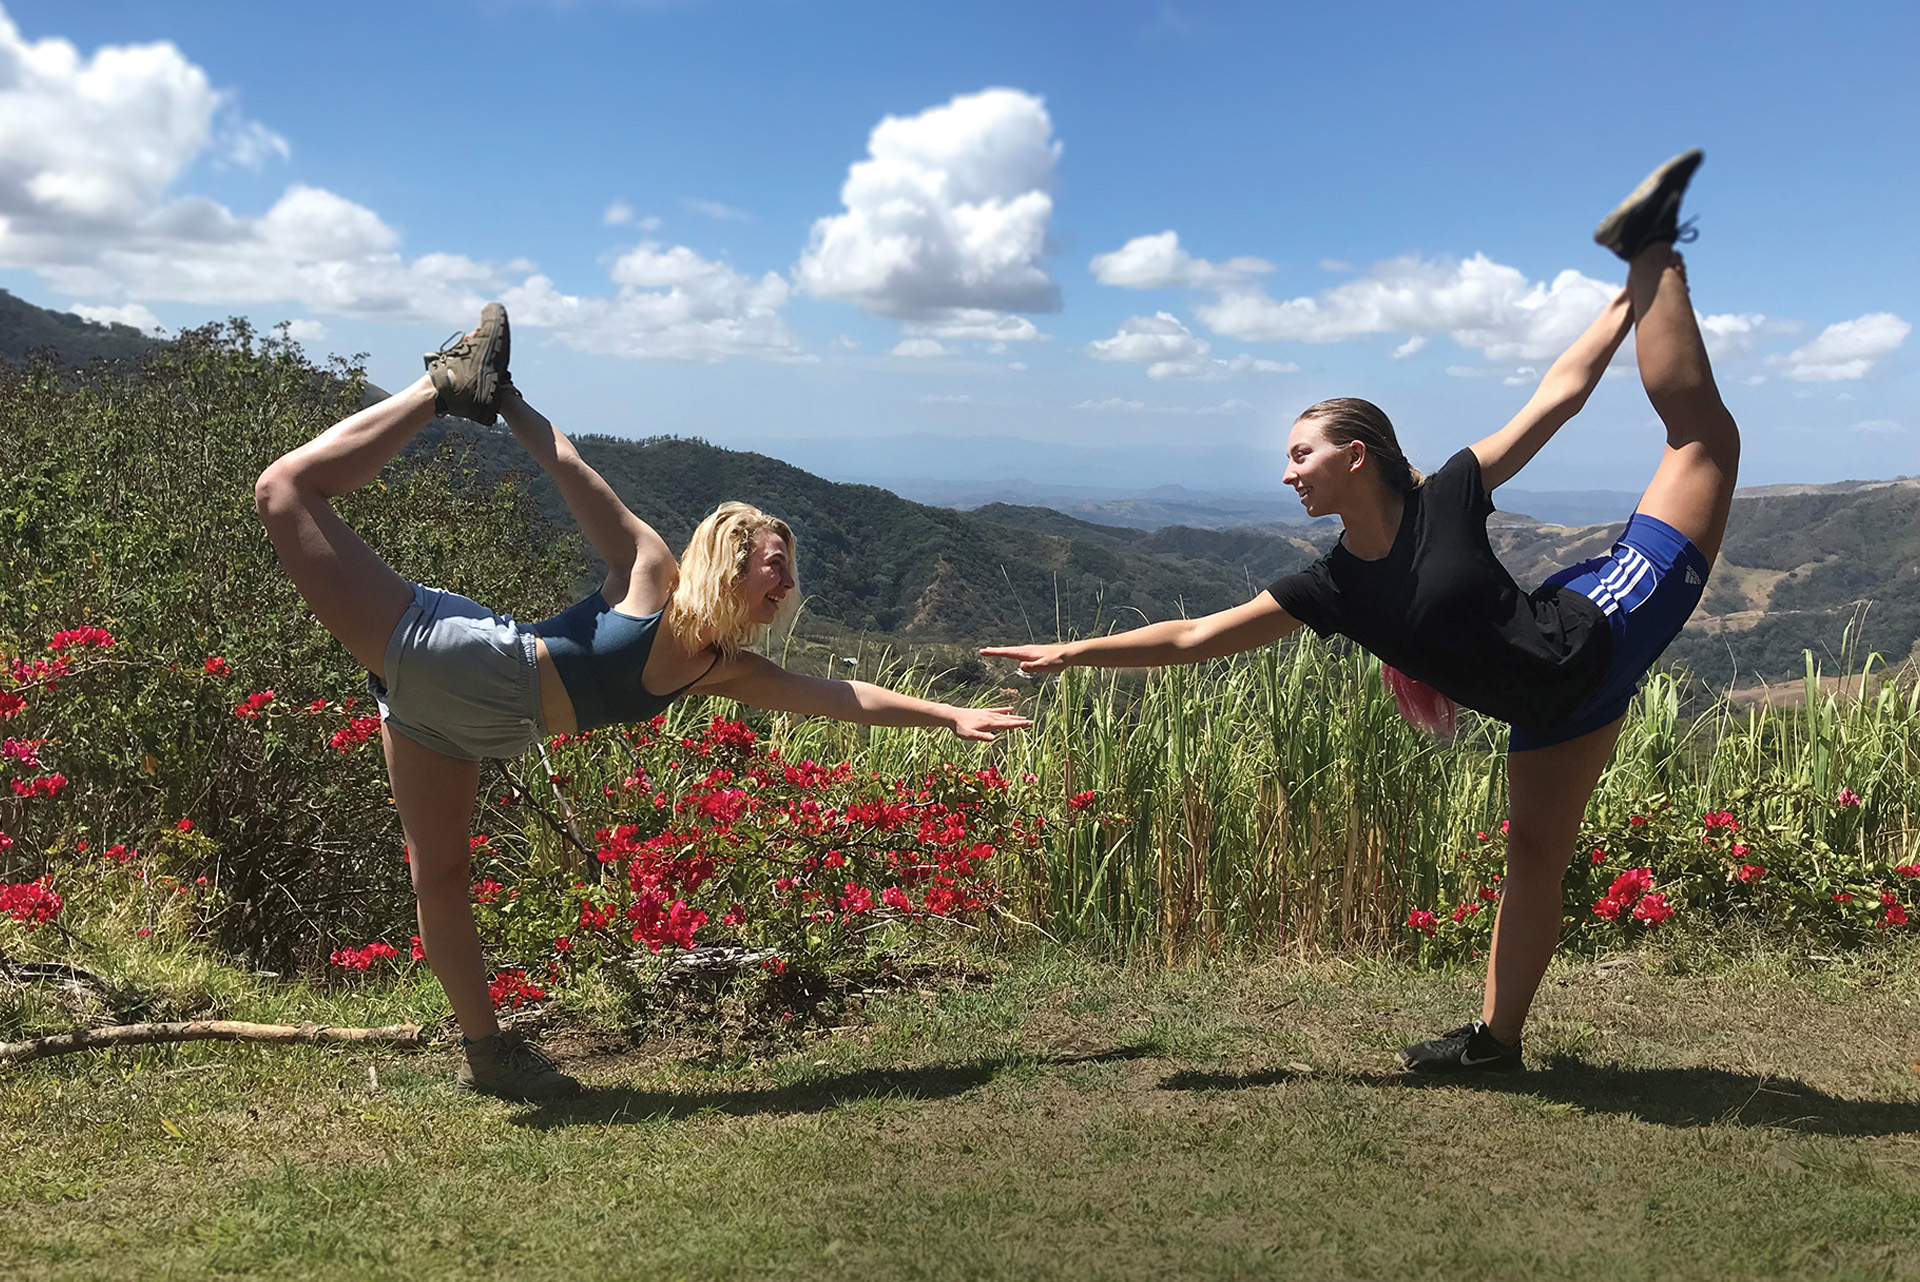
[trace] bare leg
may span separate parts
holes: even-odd
[[[1508,755],[1510,802],[1507,867],[1492,942],[1481,1018],[1496,1038],[1510,1045],[1519,1040],[1530,1004],[1556,947],[1563,919],[1562,885],[1584,812],[1621,730],[1621,720],[1564,743]]]
[[[1667,451],[1637,509],[1674,527],[1691,540],[1711,564],[1717,556],[1725,530],[1738,471],[1740,444],[1738,428],[1718,393],[1690,299],[1683,259],[1668,245],[1654,245],[1643,251],[1631,263],[1628,281],[1635,316],[1637,357],[1644,388],[1667,430]]]
[[[340,422],[268,466],[256,482],[256,506],[283,565],[315,616],[367,669],[384,679],[384,654],[389,639],[412,598],[411,588],[334,511],[329,501],[369,483],[433,416],[434,390],[425,376],[407,389]]]
[[[469,837],[479,778],[479,764],[445,756],[383,725],[382,736],[391,784],[409,852],[411,873],[417,899],[417,919],[426,960],[447,993],[461,1031],[472,1041],[488,1036],[499,1029],[487,988],[482,951],[472,912]]]

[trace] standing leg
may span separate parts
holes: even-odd
[[[382,736],[393,794],[407,845],[421,940],[426,960],[447,993],[462,1033],[474,1041],[499,1031],[487,987],[482,952],[472,912],[469,838],[480,773],[480,763],[451,758],[383,725]]]
[[[1725,530],[1738,471],[1740,447],[1739,431],[1717,390],[1690,298],[1684,262],[1669,244],[1656,244],[1642,251],[1631,263],[1628,284],[1634,310],[1637,359],[1644,387],[1668,434],[1665,454],[1637,509],[1670,525],[1691,540],[1710,564],[1716,559]]]
[[[1510,1046],[1518,1042],[1533,998],[1557,944],[1563,921],[1563,882],[1586,807],[1621,731],[1620,720],[1578,738],[1544,748],[1508,754],[1510,800],[1507,866],[1492,940],[1481,1019],[1496,1039]]]

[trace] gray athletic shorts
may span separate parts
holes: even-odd
[[[413,599],[395,629],[385,651],[385,681],[369,673],[367,683],[386,725],[429,748],[460,760],[517,757],[544,736],[535,633],[506,615],[498,615],[464,596],[415,583]]]

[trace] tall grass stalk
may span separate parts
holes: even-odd
[[[1453,856],[1498,827],[1506,812],[1505,727],[1466,712],[1454,743],[1437,744],[1399,718],[1373,658],[1305,635],[1234,660],[1137,674],[1078,669],[1002,696],[1020,699],[1036,724],[983,750],[1010,776],[1058,802],[1091,790],[1094,803],[1065,815],[1038,850],[1014,855],[1005,876],[1015,911],[1055,935],[1173,959],[1231,951],[1382,947],[1399,931],[1408,911],[1469,893]],[[1804,696],[1796,707],[1742,708],[1723,696],[1684,713],[1685,677],[1657,672],[1635,701],[1588,813],[1595,825],[1668,804],[1691,815],[1735,805],[1743,818],[1839,863],[1840,874],[1912,855],[1920,776],[1920,686],[1884,680],[1871,695],[1848,697],[1825,691],[1811,660]],[[775,741],[791,759],[847,760],[884,775],[913,775],[957,755],[953,741],[916,731],[867,730],[821,721],[782,721],[774,725]],[[924,693],[932,675],[885,651],[857,656],[860,674]],[[1853,809],[1832,804],[1843,785],[1868,800]]]

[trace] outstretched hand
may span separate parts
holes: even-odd
[[[995,737],[995,732],[1021,728],[1031,725],[1030,719],[1017,715],[1011,706],[995,708],[956,708],[952,729],[958,738],[991,742]]]
[[[978,652],[982,657],[996,657],[1017,660],[1022,672],[1032,674],[1057,673],[1070,666],[1065,655],[1066,647],[1058,644],[1029,644],[1031,645],[981,648]]]

